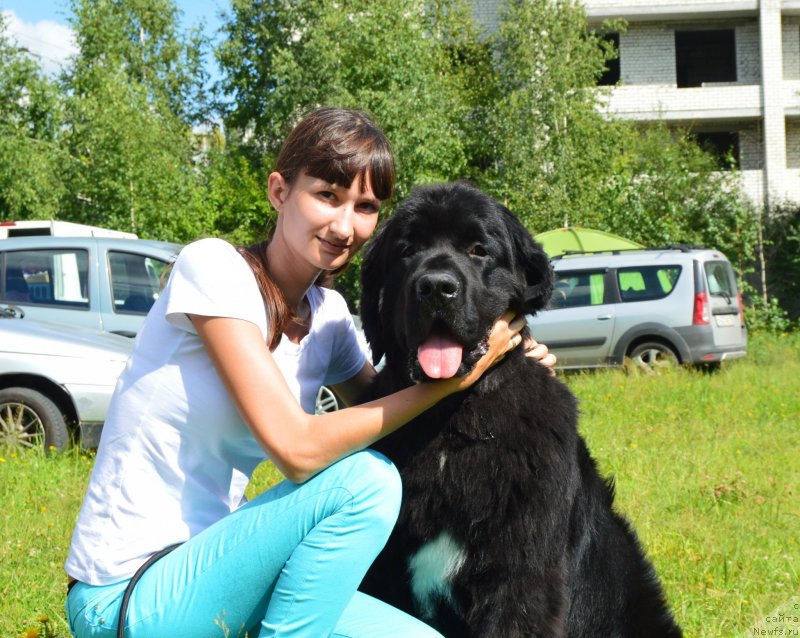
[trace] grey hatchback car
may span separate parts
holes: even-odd
[[[554,292],[547,308],[528,320],[534,338],[544,343],[557,355],[560,368],[566,369],[622,366],[626,361],[645,369],[682,364],[717,366],[723,361],[744,357],[748,337],[742,310],[742,300],[730,262],[720,251],[679,246],[661,249],[644,249],[591,253],[567,254],[552,261],[555,278]]]

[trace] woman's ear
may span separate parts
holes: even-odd
[[[278,213],[282,213],[282,208],[289,191],[289,186],[283,176],[278,172],[272,172],[268,178],[268,197],[273,207]]]

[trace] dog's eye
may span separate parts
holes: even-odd
[[[402,244],[398,246],[399,257],[404,258],[412,256],[414,252],[414,247],[410,244]]]
[[[468,253],[471,256],[480,257],[484,257],[488,255],[488,253],[483,245],[476,243],[469,248]]]

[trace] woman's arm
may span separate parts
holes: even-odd
[[[496,323],[489,338],[489,348],[470,373],[464,376],[418,384],[369,403],[318,416],[306,414],[293,396],[265,343],[257,326],[247,321],[223,317],[189,315],[221,378],[245,422],[278,468],[287,478],[295,482],[303,482],[346,455],[364,448],[403,425],[448,395],[468,388],[492,365],[519,343],[518,331],[525,325],[524,316],[511,320],[511,314],[506,314]]]

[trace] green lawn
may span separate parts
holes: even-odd
[[[751,627],[775,628],[782,613],[789,623],[782,635],[798,635],[800,610],[800,461],[800,335],[752,338],[748,357],[710,375],[683,369],[657,377],[630,375],[617,371],[566,376],[566,381],[581,401],[581,428],[603,471],[616,476],[619,509],[633,521],[664,583],[673,609],[687,636],[756,636]],[[0,636],[68,636],[63,610],[65,579],[62,568],[72,528],[92,465],[92,456],[74,449],[61,455],[23,454],[0,450],[0,497],[4,514],[0,523]],[[277,474],[271,466],[261,467],[251,486],[251,495],[275,482]]]

